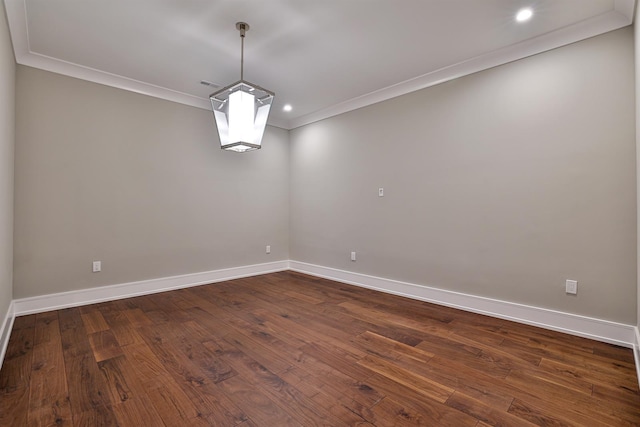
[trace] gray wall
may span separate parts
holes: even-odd
[[[636,119],[636,155],[637,159],[636,170],[637,181],[638,201],[637,206],[640,206],[640,173],[637,172],[640,171],[640,26],[640,7],[636,6],[634,30],[635,62],[635,89],[636,103],[635,107]],[[636,240],[638,245],[637,260],[638,275],[637,284],[637,325],[640,329],[640,237]],[[638,219],[637,223],[640,228],[640,208],[638,208]]]
[[[633,44],[631,27],[296,129],[290,133],[269,127],[262,151],[240,155],[219,150],[210,112],[20,66],[17,73],[15,193],[14,298],[281,260],[290,259],[462,292],[634,324],[637,320],[636,183]],[[579,280],[578,297],[564,295],[564,279]],[[102,273],[91,274],[91,260],[103,260]],[[0,216],[10,229],[10,209]],[[348,261],[351,250],[358,251],[358,262]],[[377,187],[385,187],[385,197],[377,198]],[[272,255],[263,253],[266,244],[272,245]],[[5,307],[11,297],[8,285]]]
[[[637,307],[636,186],[633,31],[630,27],[299,128],[291,132],[291,256],[293,260],[626,323],[635,325]],[[567,296],[564,291],[565,279],[579,280],[578,296]],[[358,261],[350,262],[349,251],[357,251]],[[378,187],[384,187],[385,197],[378,198]]]
[[[100,286],[288,259],[289,174],[288,131],[268,127],[262,150],[242,155],[220,150],[212,115],[209,111],[194,108],[18,65],[15,170],[15,238],[14,297],[18,298]],[[102,260],[102,273],[91,273],[92,260]],[[265,245],[272,245],[272,254],[265,255]]]
[[[12,299],[13,265],[13,227],[14,163],[15,123],[15,71],[16,67],[4,9],[4,2],[0,8],[0,326],[4,319]]]

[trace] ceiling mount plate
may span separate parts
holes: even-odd
[[[250,25],[244,22],[237,22],[236,24],[236,28],[241,32],[241,36],[245,37],[244,36],[244,33],[250,29]]]

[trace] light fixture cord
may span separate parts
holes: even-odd
[[[243,76],[244,60],[244,47],[245,29],[244,25],[241,25],[240,33],[241,39],[241,80],[244,80]]]

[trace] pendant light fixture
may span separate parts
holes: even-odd
[[[240,31],[241,43],[241,53],[240,80],[210,95],[210,99],[222,149],[239,152],[245,152],[261,148],[261,143],[271,105],[275,94],[268,90],[244,80],[244,40],[246,31],[250,28],[248,24],[243,22],[238,22],[235,27]]]

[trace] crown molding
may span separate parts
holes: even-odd
[[[592,18],[498,50],[466,60],[373,92],[366,94],[309,114],[289,120],[289,128],[293,129],[331,117],[439,84],[547,51],[625,27],[632,24],[635,0],[616,0],[614,10]]]
[[[9,27],[16,61],[19,64],[112,87],[206,110],[211,110],[211,105],[209,99],[200,97],[107,72],[51,57],[34,52],[30,50],[25,0],[4,0]],[[288,129],[288,123],[270,117],[268,125]]]
[[[635,0],[615,0],[612,11],[517,44],[466,60],[391,86],[354,98],[309,114],[287,120],[269,119],[269,125],[289,130],[386,100],[497,66],[501,65],[627,26],[633,23]],[[30,51],[25,0],[4,0],[16,62],[20,64],[92,82],[207,110],[212,109],[208,99],[177,91],[43,55]]]

